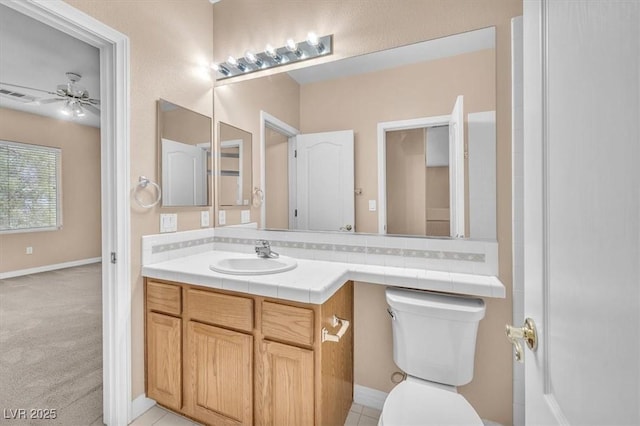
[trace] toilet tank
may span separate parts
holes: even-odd
[[[421,379],[454,386],[459,386],[469,383],[473,377],[475,350],[478,323],[485,315],[485,305],[482,299],[468,297],[431,293],[423,291],[394,288],[386,288],[386,297],[392,317],[393,344],[394,362],[407,374]]]

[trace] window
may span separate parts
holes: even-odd
[[[61,149],[27,144],[4,141],[0,141],[0,232],[4,233],[52,230],[58,229],[62,226],[61,190],[60,177]]]

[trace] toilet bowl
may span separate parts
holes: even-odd
[[[385,401],[378,425],[383,426],[391,426],[460,425],[474,425],[483,426],[482,420],[468,401],[454,390],[446,390],[432,383],[409,377],[404,381],[395,387]]]
[[[470,382],[473,376],[473,365],[478,322],[484,317],[485,305],[481,299],[431,293],[414,290],[387,288],[386,295],[392,322],[395,363],[406,372],[407,378],[392,390],[385,401],[379,422],[380,426],[474,425],[483,426],[482,420],[468,401],[456,391],[456,387]]]

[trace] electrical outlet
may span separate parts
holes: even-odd
[[[249,223],[251,219],[250,214],[250,210],[242,210],[241,213],[241,223],[246,224],[244,223]]]
[[[29,255],[33,254],[33,247],[29,246],[30,247],[26,247],[25,254]]]
[[[210,224],[209,211],[201,211],[201,227],[209,227]]]
[[[221,225],[225,225],[226,223],[226,211],[222,210],[219,211],[218,224]]]
[[[178,231],[177,230],[177,214],[160,214],[160,233],[174,232]]]

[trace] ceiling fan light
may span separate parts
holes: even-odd
[[[66,101],[65,104],[61,110],[61,113],[64,115],[69,116],[73,115],[73,109],[71,103],[71,101]]]
[[[78,102],[75,102],[72,109],[74,118],[83,117],[85,116],[85,114],[84,110]]]

